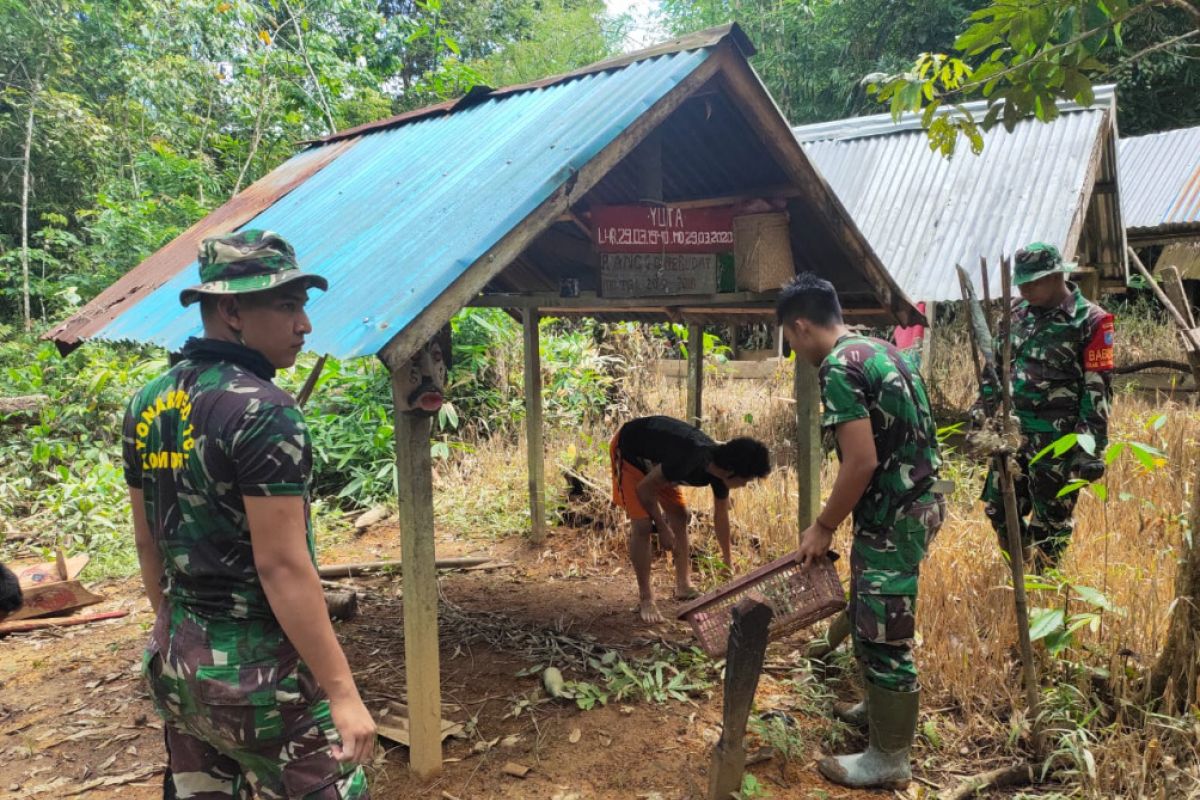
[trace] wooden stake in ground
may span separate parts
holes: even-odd
[[[720,739],[714,749],[710,770],[708,800],[729,800],[733,793],[740,791],[746,758],[743,742],[751,706],[762,668],[769,627],[774,612],[766,604],[747,598],[733,608],[727,650],[723,710],[723,727]]]
[[[1018,637],[1022,660],[1028,712],[1033,727],[1035,753],[1040,755],[1043,747],[1039,721],[1039,695],[1040,689],[1032,652],[1024,574],[1024,551],[1020,534],[1020,518],[1015,493],[1015,478],[1020,470],[1011,452],[1001,452],[997,457],[999,482],[1005,508],[1005,523],[1014,592],[1014,600]],[[1003,353],[999,368],[1002,401],[1001,420],[1003,425],[1010,425],[1013,407],[1011,392],[1011,360],[1012,356],[1011,323],[1012,294],[1010,261],[1002,258],[1001,266],[1003,305],[1000,327],[1003,344]]]
[[[1014,589],[1014,603],[1029,715],[1034,722],[1034,748],[1041,751],[1041,737],[1037,727],[1039,686],[1032,654],[1024,580],[1024,551],[1020,537],[1020,519],[1015,494],[1015,479],[1019,469],[1013,455],[1011,442],[1020,434],[1012,429],[1012,402],[1010,384],[1011,360],[1011,280],[1008,261],[1001,260],[1004,309],[999,326],[1003,349],[1000,354],[992,354],[991,342],[980,340],[989,335],[986,320],[979,320],[978,315],[983,313],[973,292],[965,272],[959,266],[959,276],[964,302],[972,319],[968,327],[971,337],[973,356],[978,367],[981,354],[985,363],[977,374],[987,374],[988,381],[997,380],[1001,394],[1001,411],[988,422],[988,445],[1004,505],[1007,545]],[[984,294],[989,297],[986,264],[981,263]]]

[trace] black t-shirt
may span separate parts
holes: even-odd
[[[623,459],[647,474],[657,465],[661,465],[664,478],[673,483],[694,486],[711,486],[714,496],[719,499],[728,498],[729,490],[724,481],[707,471],[716,442],[698,429],[680,420],[665,416],[649,416],[630,421],[623,426],[618,435],[618,448]]]

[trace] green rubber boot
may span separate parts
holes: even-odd
[[[833,618],[828,629],[824,635],[810,642],[805,649],[804,656],[811,660],[823,660],[835,650],[852,633],[847,611],[843,611]]]
[[[866,703],[869,722],[869,745],[865,752],[853,755],[827,757],[819,762],[818,768],[822,775],[834,783],[851,788],[875,788],[895,790],[906,788],[911,780],[910,750],[916,729],[919,706],[919,692],[892,692],[868,682]]]

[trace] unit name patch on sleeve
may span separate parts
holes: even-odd
[[[1084,349],[1084,367],[1086,371],[1100,372],[1111,371],[1114,366],[1114,318],[1112,314],[1105,314],[1099,321],[1090,340]]]

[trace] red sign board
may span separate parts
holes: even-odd
[[[600,206],[591,210],[591,219],[595,244],[599,251],[609,253],[707,253],[731,252],[733,248],[733,206],[725,206],[683,209],[659,206]]]

